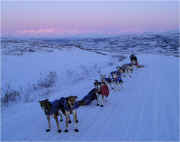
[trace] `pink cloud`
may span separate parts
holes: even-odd
[[[23,34],[40,34],[53,33],[55,30],[51,28],[47,28],[49,29],[39,29],[35,30],[35,29],[26,30],[18,31],[18,33]]]

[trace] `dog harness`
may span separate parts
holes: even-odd
[[[46,114],[49,115],[50,115],[58,113],[60,104],[59,101],[60,100],[56,100],[52,102],[51,103],[51,107],[49,111],[46,111]]]
[[[112,82],[112,79],[110,78],[105,78],[104,77],[105,81],[109,82]]]
[[[46,114],[49,115],[55,114],[58,113],[59,110],[62,106],[63,108],[64,109],[67,111],[71,111],[78,108],[79,106],[80,105],[76,102],[71,109],[67,102],[66,98],[63,97],[58,100],[54,100],[56,101],[51,102],[51,107],[49,111],[46,111]]]
[[[71,111],[78,108],[79,106],[79,105],[76,101],[72,108],[71,109],[68,103],[66,98],[62,97],[59,101],[59,102],[63,107],[66,111]]]
[[[122,82],[122,79],[120,75],[117,77],[117,79],[119,83]]]

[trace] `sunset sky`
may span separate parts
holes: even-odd
[[[59,37],[77,35],[85,35],[92,34],[96,35],[100,34],[105,35],[113,35],[127,33],[159,32],[164,32],[178,29],[178,2],[148,2],[144,1],[134,2],[124,2],[120,1],[108,2],[100,2],[95,1],[89,2],[81,2],[83,1],[75,2],[56,2],[58,1],[50,2],[39,2],[31,1],[25,2],[19,1],[2,2],[2,23],[2,36],[11,36],[34,37]]]

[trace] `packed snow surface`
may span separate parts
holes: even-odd
[[[58,133],[56,128],[55,121],[51,118],[52,128],[49,133],[45,132],[47,126],[47,121],[43,111],[41,109],[38,100],[44,98],[49,98],[50,100],[59,99],[60,97],[72,95],[77,95],[79,100],[93,88],[93,82],[95,79],[99,79],[99,74],[107,74],[116,69],[116,66],[126,63],[130,63],[128,58],[126,58],[122,61],[107,55],[102,55],[74,48],[60,50],[48,53],[40,53],[26,54],[22,56],[12,56],[4,55],[2,58],[2,79],[3,85],[8,84],[15,88],[21,87],[26,88],[28,84],[34,82],[39,78],[40,74],[44,74],[48,72],[53,71],[57,73],[57,82],[48,96],[38,95],[33,90],[31,95],[36,95],[34,100],[28,103],[18,103],[3,109],[2,112],[2,140],[50,140],[48,141],[56,140],[58,141],[63,140],[77,141],[84,140],[92,140],[96,141],[105,140],[111,141],[132,140],[159,140],[157,141],[172,140],[177,141],[179,137],[179,89],[179,58],[169,56],[145,54],[143,55],[137,55],[140,63],[144,65],[144,68],[136,69],[134,71],[131,78],[129,77],[123,78],[124,82],[123,87],[115,90],[111,90],[110,95],[105,101],[105,104],[103,108],[97,107],[95,101],[89,106],[80,107],[78,110],[78,114],[79,124],[78,123],[79,132],[77,133],[73,131],[73,124],[71,124],[68,133]],[[60,123],[61,130],[65,129],[65,122]]]

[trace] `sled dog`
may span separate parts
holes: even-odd
[[[77,123],[78,123],[77,114],[76,108],[78,108],[78,105],[76,101],[77,97],[78,96],[70,96],[68,97],[63,97],[58,100],[51,102],[47,99],[40,101],[39,100],[40,105],[46,116],[48,121],[48,129],[46,129],[46,132],[49,132],[51,129],[50,116],[54,116],[55,122],[56,120],[56,124],[59,134],[61,131],[59,123],[58,118],[59,114],[60,116],[60,121],[63,121],[62,114],[64,114],[66,119],[65,125],[66,123],[66,130],[65,128],[64,132],[68,132],[68,123],[71,123],[70,116],[70,114],[73,114],[75,127],[74,131],[77,132],[78,132]]]

